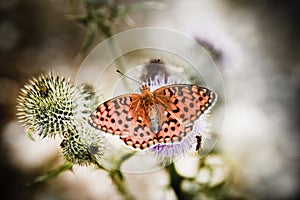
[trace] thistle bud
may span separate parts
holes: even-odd
[[[57,135],[63,136],[66,132],[66,130],[71,130],[74,125],[74,109],[73,111],[74,88],[70,81],[55,75],[52,73],[41,75],[37,78],[33,78],[21,89],[18,97],[17,98],[17,112],[18,120],[25,126],[26,132],[30,135],[35,134],[43,138],[48,137],[54,137]]]

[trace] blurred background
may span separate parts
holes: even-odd
[[[19,89],[33,76],[52,70],[74,77],[83,59],[93,47],[106,38],[122,31],[138,27],[153,26],[167,28],[181,32],[193,38],[206,48],[218,65],[223,77],[226,91],[226,114],[221,136],[213,152],[205,161],[207,165],[217,166],[218,170],[209,173],[204,170],[195,170],[181,162],[175,164],[175,169],[185,181],[179,186],[181,191],[203,191],[192,195],[193,199],[296,199],[299,194],[299,130],[300,54],[300,24],[299,7],[297,1],[284,1],[256,0],[252,1],[234,0],[145,1],[81,0],[62,1],[58,0],[14,0],[8,1],[0,0],[0,66],[1,177],[2,187],[1,198],[6,199],[120,199],[124,198],[114,187],[106,172],[99,170],[95,171],[92,167],[75,167],[73,172],[68,171],[49,181],[26,186],[33,178],[50,170],[59,156],[59,141],[50,142],[46,140],[35,142],[29,139],[16,119],[16,99]],[[169,187],[171,178],[165,170],[140,175],[124,174],[128,189],[136,199],[175,199],[180,197]],[[100,9],[106,14],[96,23],[93,17],[93,9]],[[207,188],[195,189],[191,179],[204,183]]]

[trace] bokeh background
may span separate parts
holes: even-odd
[[[66,172],[54,179],[27,187],[26,184],[33,178],[44,173],[53,167],[59,155],[59,141],[44,141],[34,142],[29,139],[16,119],[16,98],[18,91],[29,78],[50,70],[58,71],[74,78],[83,58],[92,48],[111,34],[138,27],[153,26],[168,28],[181,32],[197,40],[200,44],[204,45],[215,60],[223,76],[226,90],[226,115],[221,137],[216,147],[226,168],[219,176],[227,177],[226,172],[230,171],[230,180],[227,186],[228,194],[222,198],[251,199],[296,199],[299,194],[299,125],[300,59],[300,15],[297,1],[284,1],[256,0],[252,1],[234,0],[142,1],[146,4],[142,8],[136,7],[127,16],[120,16],[114,21],[107,20],[104,24],[111,28],[109,33],[105,28],[99,29],[92,41],[88,40],[91,33],[84,22],[77,19],[86,14],[85,0],[68,1],[54,0],[14,0],[8,1],[0,0],[0,59],[1,161],[1,198],[6,199],[119,199],[123,198],[114,187],[106,173],[100,170],[95,171],[92,167],[76,167],[73,172]],[[169,183],[169,177],[163,170],[152,173],[140,175],[125,174],[129,190],[136,199],[177,199],[173,191],[166,189]],[[191,177],[195,176],[192,167],[179,163],[176,167],[182,176]],[[115,5],[130,6],[141,1],[117,1]],[[207,197],[200,194],[195,199],[216,199],[214,196]],[[203,172],[201,176],[207,176]]]

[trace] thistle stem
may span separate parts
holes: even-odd
[[[126,200],[133,200],[134,198],[129,192],[125,184],[123,175],[122,174],[119,170],[112,170],[109,172],[109,176],[110,176],[112,181],[117,188],[118,190],[123,196]]]
[[[56,178],[59,175],[63,172],[67,171],[68,170],[72,170],[73,164],[66,162],[61,165],[57,167],[52,170],[47,172],[46,174],[39,176],[32,181],[32,182],[27,185],[28,186],[32,185],[32,184],[46,181],[50,179]]]

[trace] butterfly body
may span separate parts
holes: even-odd
[[[150,127],[151,131],[155,132],[159,132],[161,129],[162,124],[165,119],[165,117],[163,113],[164,111],[164,107],[158,104],[154,104],[150,109],[149,116],[150,123]]]
[[[216,100],[216,94],[209,89],[195,85],[187,84],[174,84],[161,87],[152,92],[148,86],[142,85],[141,94],[127,94],[118,96],[100,104],[92,114],[89,122],[92,126],[110,134],[119,135],[120,139],[124,141],[127,145],[137,149],[146,149],[158,143],[169,143],[180,142],[188,133],[192,131],[194,122],[207,110],[213,105]]]

